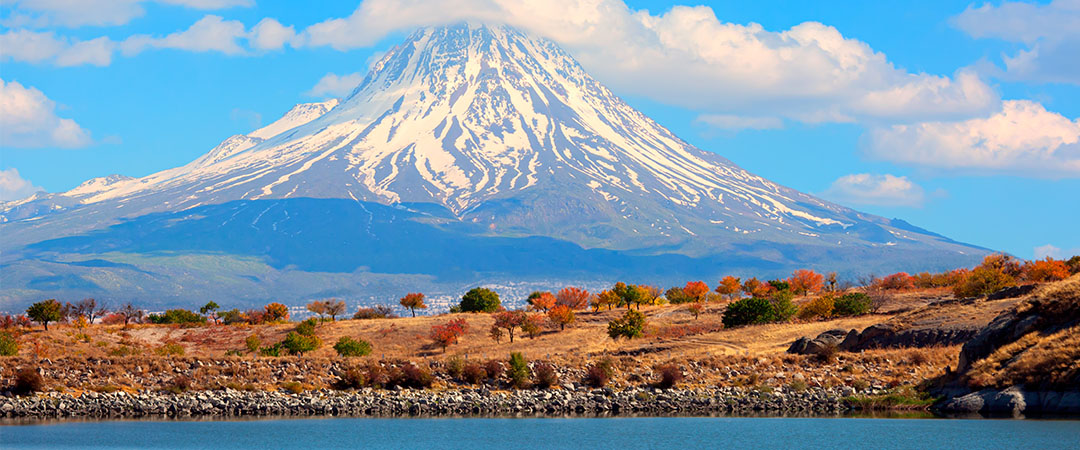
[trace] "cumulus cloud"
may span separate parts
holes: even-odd
[[[4,201],[19,200],[30,196],[37,192],[43,191],[43,189],[34,185],[28,180],[21,177],[17,169],[11,168],[4,170],[0,170],[0,201]]]
[[[304,94],[314,97],[343,97],[347,95],[361,83],[364,77],[363,73],[354,73],[343,75],[339,75],[332,73],[328,73],[320,79],[312,89]]]
[[[202,10],[215,10],[241,6],[245,7],[254,5],[254,0],[15,0],[10,3],[10,13],[3,25],[10,27],[30,27],[37,28],[49,26],[77,27],[84,26],[111,26],[122,25],[145,14],[144,4],[153,2]]]
[[[996,39],[1028,44],[1029,48],[1010,56],[1005,54],[1002,59],[1006,67],[1005,78],[1031,81],[1080,84],[1080,27],[1080,0],[1056,0],[1048,4],[1039,4],[1016,2],[1004,2],[999,5],[984,4],[978,7],[972,5],[953,19],[954,25],[976,38]]]
[[[926,196],[923,188],[909,180],[906,176],[896,176],[889,174],[874,174],[864,173],[843,176],[836,180],[832,184],[821,196],[840,203],[864,205],[893,206],[920,206],[924,203]]]
[[[1051,244],[1047,244],[1042,246],[1038,246],[1033,249],[1033,252],[1035,259],[1042,259],[1049,257],[1056,259],[1062,259],[1069,258],[1073,256],[1080,255],[1080,248],[1064,249]]]
[[[32,63],[49,63],[59,66],[73,66],[87,64],[99,66],[105,66],[110,64],[115,43],[105,36],[86,41],[58,37],[52,32],[40,32],[24,30],[11,30],[0,35],[0,48],[4,48],[0,55],[0,60],[9,60]]]
[[[807,122],[851,122],[865,119],[895,121],[961,118],[991,112],[999,102],[997,94],[974,73],[962,71],[951,77],[910,73],[894,66],[884,55],[860,41],[845,37],[833,27],[814,22],[803,23],[786,30],[772,31],[753,23],[745,25],[720,22],[710,8],[677,6],[660,15],[630,8],[621,0],[366,0],[348,17],[332,19],[307,27],[297,40],[308,46],[328,46],[341,50],[370,46],[392,31],[471,20],[508,24],[553,39],[573,54],[592,73],[615,89],[718,115],[782,117]]]
[[[38,147],[55,147],[72,148],[83,147],[91,143],[90,133],[81,127],[74,120],[58,117],[55,112],[56,104],[36,88],[24,86],[16,81],[6,82],[0,78],[0,146],[7,147],[33,148]]]
[[[249,42],[252,48],[260,50],[277,50],[283,48],[286,43],[294,39],[296,34],[295,30],[293,26],[284,26],[276,20],[271,18],[265,18],[253,27],[248,36]]]
[[[1003,101],[1002,110],[988,117],[948,122],[932,122],[876,128],[864,135],[862,145],[865,152],[879,159],[919,166],[952,169],[977,169],[981,171],[1050,178],[1071,177],[1080,176],[1080,120],[1071,120],[1059,114],[1047,111],[1040,103],[1024,100]]]
[[[164,49],[174,49],[200,52],[215,51],[229,55],[236,55],[245,53],[245,49],[239,44],[238,40],[248,35],[245,26],[241,22],[233,20],[224,20],[221,16],[207,15],[198,21],[186,30],[169,34],[163,37],[155,37],[148,35],[134,35],[124,40],[120,45],[121,50],[125,56],[133,56],[149,48]]]

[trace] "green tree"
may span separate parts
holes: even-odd
[[[632,310],[627,310],[623,316],[608,323],[608,333],[611,338],[616,340],[620,337],[624,337],[630,339],[643,336],[646,320],[644,315],[640,311]]]
[[[205,316],[209,317],[216,323],[218,322],[218,318],[217,311],[219,309],[219,305],[215,301],[210,301],[199,309],[199,313]]]
[[[50,299],[32,304],[26,311],[27,316],[36,322],[41,323],[44,327],[48,331],[48,323],[61,320],[63,306],[56,299]]]
[[[354,339],[347,336],[342,336],[333,347],[336,352],[341,356],[346,357],[355,357],[368,355],[373,351],[370,343],[362,339]]]
[[[512,352],[510,356],[509,365],[509,369],[507,373],[511,383],[515,388],[523,388],[528,387],[531,374],[528,364],[524,356],[519,352]]]
[[[497,311],[501,305],[498,294],[491,290],[486,288],[481,288],[477,287],[470,290],[463,296],[460,305],[461,312],[485,312],[489,313]]]

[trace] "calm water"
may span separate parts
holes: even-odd
[[[261,450],[321,448],[458,448],[470,449],[626,448],[867,448],[1028,449],[1080,449],[1080,420],[964,420],[817,418],[701,418],[663,417],[659,418],[617,418],[517,419],[479,418],[439,419],[309,419],[193,422],[169,421],[62,422],[36,425],[0,426],[0,447],[7,449],[36,448],[257,448]]]

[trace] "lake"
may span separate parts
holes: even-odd
[[[624,448],[823,448],[844,449],[937,448],[958,449],[991,448],[1080,449],[1080,420],[902,419],[817,418],[650,417],[646,418],[432,418],[399,419],[343,418],[228,421],[140,421],[62,422],[0,426],[0,447],[7,449],[42,448],[257,448],[261,450],[317,448],[452,448],[475,449]]]

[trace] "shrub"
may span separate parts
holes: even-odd
[[[192,384],[192,380],[188,376],[184,375],[178,375],[172,379],[170,384],[171,384],[170,390],[177,393],[181,392],[185,392],[191,389]]]
[[[1065,263],[1069,270],[1070,274],[1080,273],[1080,255],[1075,255],[1077,256],[1073,256],[1068,260]]]
[[[393,313],[393,309],[391,307],[384,305],[377,305],[373,307],[362,307],[353,315],[352,319],[363,320],[389,318],[396,318],[397,316]]]
[[[502,375],[504,371],[503,365],[500,361],[494,360],[489,360],[484,366],[484,370],[488,378],[492,379],[497,381]]]
[[[43,325],[46,331],[48,329],[48,323],[58,321],[62,319],[62,311],[63,307],[59,302],[54,299],[50,299],[32,304],[26,311],[27,316],[34,321]]]
[[[295,332],[289,332],[280,344],[281,348],[293,355],[302,355],[307,352],[317,350],[321,345],[321,339],[313,335],[306,335]]]
[[[333,347],[339,356],[348,357],[353,357],[366,356],[372,352],[372,348],[370,343],[362,339],[354,339],[346,336],[342,336]]]
[[[835,299],[833,295],[829,294],[825,294],[803,304],[799,310],[798,317],[804,320],[808,320],[816,318],[828,318],[833,315],[835,308]]]
[[[304,387],[302,383],[294,381],[286,382],[281,384],[281,387],[287,391],[293,394],[299,394],[304,391]]]
[[[532,339],[542,334],[544,327],[544,318],[543,314],[536,313],[534,314],[527,314],[524,322],[522,323],[521,328],[522,332],[531,339]]]
[[[257,335],[253,334],[245,338],[245,344],[250,353],[256,353],[261,345],[261,341]]]
[[[773,306],[768,300],[756,297],[745,298],[732,303],[728,306],[723,315],[722,321],[725,327],[732,327],[753,324],[761,324],[771,322],[774,318]]]
[[[467,322],[462,318],[450,320],[450,321],[444,324],[437,324],[432,326],[430,335],[431,339],[445,351],[448,346],[457,343],[460,337],[464,335],[467,330],[468,326]]]
[[[434,377],[428,369],[422,368],[414,364],[410,363],[401,368],[401,378],[399,384],[405,387],[421,389],[430,387],[433,383]]]
[[[16,372],[14,383],[12,390],[15,394],[24,395],[42,391],[44,387],[45,382],[38,370],[29,367],[25,367]]]
[[[684,377],[681,368],[678,367],[672,364],[665,364],[657,367],[655,372],[660,376],[656,386],[666,389],[674,387],[678,382],[682,381]]]
[[[963,298],[972,297],[989,294],[997,291],[1001,289],[1015,285],[1015,279],[1011,276],[999,270],[990,267],[980,266],[968,273],[953,289],[954,296],[958,298]]]
[[[282,345],[279,343],[270,346],[266,346],[259,349],[260,356],[271,357],[277,357],[281,356]]]
[[[471,384],[478,384],[487,378],[487,373],[483,366],[474,363],[465,365],[462,373],[464,380]]]
[[[696,320],[704,309],[704,304],[700,302],[696,302],[691,304],[687,307],[687,311],[691,313]]]
[[[176,342],[167,342],[160,347],[156,349],[156,353],[162,356],[183,356],[185,353],[185,348],[180,344]]]
[[[151,314],[147,316],[147,320],[151,323],[158,324],[201,324],[206,323],[206,317],[185,309],[170,309],[159,315],[155,314]]]
[[[558,384],[558,376],[555,367],[549,363],[538,363],[534,368],[533,372],[537,386],[547,389]]]
[[[341,379],[338,383],[338,387],[341,389],[358,389],[367,385],[367,379],[363,372],[357,368],[349,368],[342,374]]]
[[[1065,262],[1061,260],[1055,260],[1048,256],[1043,260],[1037,260],[1026,263],[1023,268],[1025,278],[1030,281],[1039,282],[1062,280],[1070,275],[1069,269]]]
[[[301,322],[296,326],[295,331],[298,334],[306,336],[313,336],[315,333],[315,329],[318,322],[314,318],[310,318]]]
[[[773,312],[772,322],[789,322],[798,312],[798,307],[792,302],[793,294],[787,290],[782,290],[774,293],[770,299]]]
[[[915,278],[904,272],[900,272],[882,278],[877,280],[874,287],[885,290],[904,290],[913,289],[915,286]]]
[[[507,372],[508,377],[512,386],[519,389],[525,388],[529,386],[531,373],[526,360],[522,354],[518,352],[512,352],[509,361],[509,369]]]
[[[0,332],[0,356],[16,356],[19,349],[19,345],[14,335],[7,332]]]
[[[620,337],[631,339],[642,336],[646,322],[645,316],[641,312],[633,310],[627,310],[621,318],[609,322],[608,327],[608,333],[611,338],[616,340]]]
[[[500,300],[498,294],[491,290],[486,288],[473,288],[463,296],[459,306],[462,312],[485,312],[489,313],[494,312],[501,306]]]
[[[387,387],[391,381],[390,373],[380,364],[372,362],[365,367],[364,378],[369,386],[377,388]]]
[[[614,361],[606,356],[604,359],[592,365],[587,369],[584,381],[587,385],[596,388],[605,387],[614,375]]]
[[[839,316],[857,316],[869,313],[872,305],[872,300],[868,294],[857,292],[851,292],[843,295],[836,299],[834,303],[833,314]]]
[[[447,359],[445,364],[447,372],[451,377],[457,379],[461,379],[466,365],[465,361],[459,356],[455,355]]]

